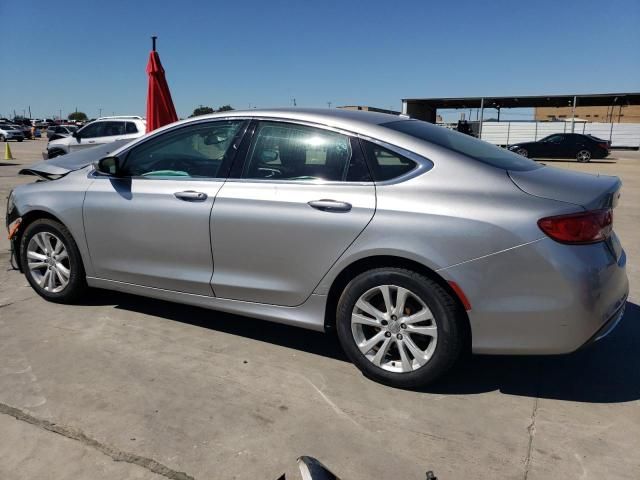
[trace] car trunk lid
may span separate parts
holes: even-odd
[[[582,207],[586,210],[594,210],[608,208],[613,208],[617,205],[622,184],[619,178],[614,176],[594,175],[557,168],[545,166],[541,168],[525,171],[508,171],[509,175],[512,181],[524,192],[535,196],[574,204]]]

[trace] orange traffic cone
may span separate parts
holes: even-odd
[[[5,142],[5,151],[4,160],[13,160],[14,158],[12,156],[11,150],[8,142]]]

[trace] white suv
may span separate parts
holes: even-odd
[[[45,157],[49,159],[82,149],[112,142],[118,140],[131,140],[143,136],[146,131],[146,122],[142,117],[136,116],[114,116],[112,117],[102,117],[86,125],[75,132],[71,136],[51,141],[47,144],[47,150]]]

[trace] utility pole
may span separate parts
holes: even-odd
[[[62,120],[62,109],[59,109],[59,119]]]
[[[293,98],[292,99],[292,103],[295,108],[297,105],[295,97]]]
[[[327,102],[328,108],[331,108],[332,102],[330,101]]]
[[[29,114],[29,118],[31,118],[31,113],[30,104],[28,107]]]

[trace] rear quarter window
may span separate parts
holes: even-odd
[[[489,143],[467,135],[425,122],[417,120],[402,120],[381,124],[385,127],[448,149],[489,165],[506,170],[523,171],[541,168],[541,166],[534,161]]]
[[[374,143],[362,140],[362,144],[371,169],[371,173],[374,181],[384,181],[394,179],[402,176],[417,168],[417,163],[410,159]]]

